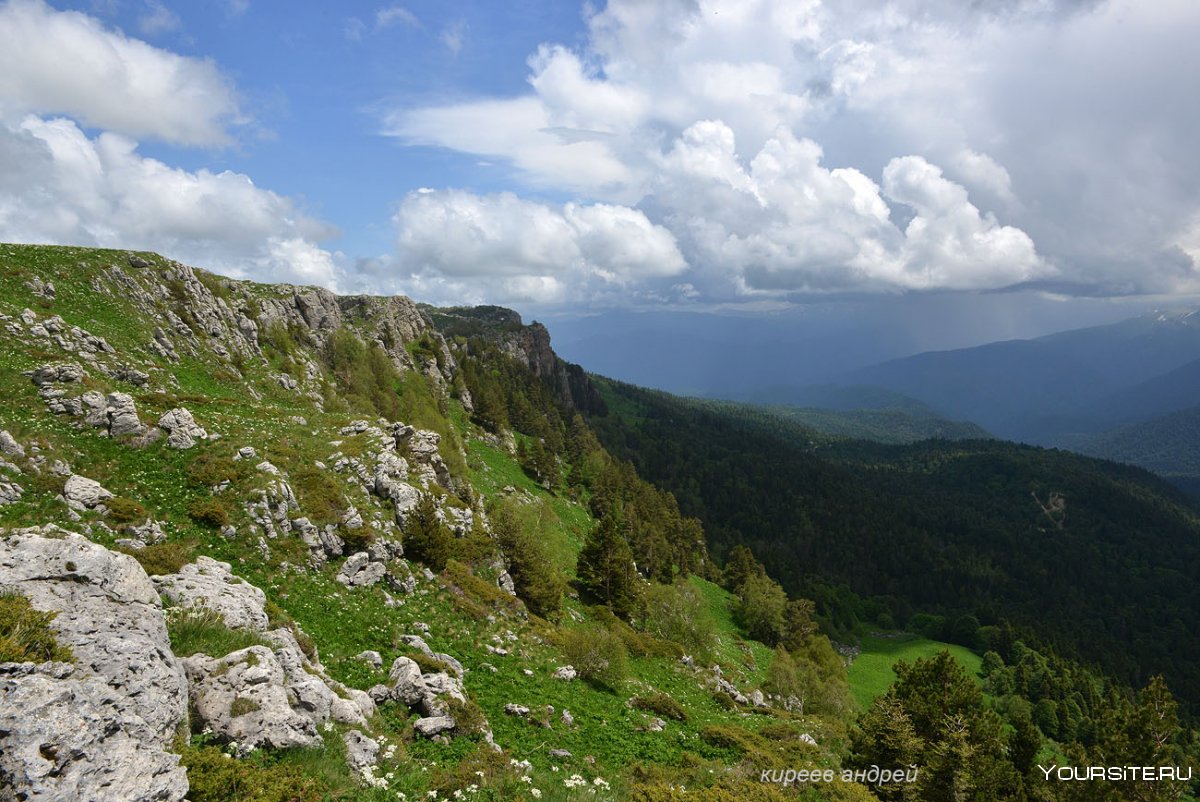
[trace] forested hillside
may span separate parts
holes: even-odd
[[[1200,644],[1188,634],[1200,626],[1200,526],[1195,508],[1178,490],[1144,471],[1061,452],[992,441],[927,441],[907,446],[889,446],[861,441],[814,441],[806,430],[612,382],[600,381],[609,413],[590,418],[602,441],[615,455],[632,460],[642,474],[672,490],[684,512],[703,520],[714,555],[721,558],[737,545],[748,545],[790,591],[813,597],[833,632],[851,632],[859,622],[879,626],[919,626],[968,644],[978,644],[981,627],[1011,625],[1051,646],[1095,664],[1131,683],[1143,683],[1152,673],[1165,672],[1175,690],[1192,702],[1200,701]]]

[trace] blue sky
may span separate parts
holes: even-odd
[[[1009,0],[981,5],[944,0],[598,0],[590,5],[559,1],[294,3],[239,0],[187,3],[170,0],[2,0],[0,15],[0,239],[155,249],[203,268],[263,280],[321,284],[346,292],[401,292],[439,303],[494,302],[546,314],[617,310],[733,311],[764,315],[841,298],[979,297],[996,293],[1037,297],[1039,308],[1191,302],[1200,288],[1200,156],[1192,136],[1200,121],[1200,5],[1188,0]]]

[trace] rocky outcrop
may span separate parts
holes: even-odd
[[[167,445],[172,448],[187,449],[195,445],[196,441],[209,438],[206,430],[197,425],[190,411],[185,408],[179,407],[164,413],[158,420],[159,427],[168,432]]]
[[[134,558],[108,550],[76,534],[47,538],[39,532],[25,531],[0,540],[0,585],[18,587],[36,609],[58,612],[53,622],[60,643],[71,648],[78,668],[100,677],[121,696],[120,707],[129,717],[143,720],[145,736],[167,744],[187,714],[187,691],[184,675],[170,648],[161,602],[152,582]]]
[[[236,742],[241,753],[257,748],[315,747],[322,742],[313,718],[293,709],[290,703],[283,670],[273,652],[265,646],[253,646],[218,658],[200,654],[185,659],[184,663],[191,686],[193,710],[201,723],[219,737]]]
[[[195,562],[184,566],[178,573],[151,577],[154,585],[163,597],[184,608],[206,608],[218,613],[230,628],[263,632],[268,629],[268,618],[265,612],[266,596],[261,589],[233,575],[229,564],[201,556]]]
[[[382,562],[371,561],[370,556],[367,552],[359,552],[350,556],[344,563],[336,576],[337,581],[350,587],[366,587],[374,585],[384,578],[387,572],[387,565]]]
[[[375,712],[375,704],[366,693],[348,688],[328,678],[320,667],[305,656],[290,630],[280,629],[264,634],[271,646],[252,646],[218,658],[200,654],[185,659],[184,663],[191,686],[193,708],[201,723],[219,737],[237,743],[240,751],[263,747],[317,746],[320,742],[318,727],[331,721],[362,727]]]
[[[23,494],[23,488],[18,483],[0,480],[0,506],[14,503],[19,500]]]
[[[399,657],[394,661],[389,674],[389,687],[390,697],[426,717],[444,716],[448,714],[448,700],[452,699],[465,703],[465,693],[460,679],[445,672],[432,672],[423,674],[417,663],[409,657]]]
[[[26,454],[24,447],[6,430],[0,430],[0,452],[10,458],[23,458]]]
[[[140,734],[146,723],[122,705],[122,692],[96,677],[83,676],[71,665],[62,663],[26,664],[0,664],[0,790],[0,798],[28,800],[90,800],[94,802],[179,802],[188,792],[187,776],[177,757],[161,744]]]
[[[109,432],[113,437],[142,435],[147,429],[140,421],[133,398],[125,393],[115,392],[108,395],[106,412],[108,420]]]
[[[0,539],[0,587],[18,587],[36,609],[58,613],[52,623],[59,643],[72,649],[75,666],[7,667],[0,670],[0,770],[9,786],[20,790],[24,799],[180,800],[187,791],[186,778],[168,748],[187,715],[186,677],[170,649],[161,602],[148,577],[134,558],[108,550],[81,537],[48,526],[43,530],[22,530]]]

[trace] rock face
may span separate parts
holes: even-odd
[[[61,539],[46,537],[29,531],[0,541],[0,585],[17,586],[36,609],[58,612],[53,624],[61,644],[71,647],[78,668],[92,672],[121,694],[121,708],[144,720],[148,735],[168,744],[187,713],[187,690],[185,677],[170,648],[161,601],[146,573],[132,557],[112,552],[73,533]]]
[[[28,800],[92,800],[96,802],[179,802],[189,789],[185,770],[178,765],[178,757],[167,752],[162,746],[134,735],[145,723],[120,709],[120,692],[94,677],[76,677],[74,667],[64,663],[26,664],[0,664],[0,788],[7,789],[4,798]]]
[[[187,715],[186,677],[170,649],[161,602],[149,578],[133,558],[110,551],[75,534],[47,537],[39,530],[23,530],[0,540],[0,586],[18,587],[35,609],[57,612],[52,624],[59,642],[73,651],[75,667],[6,667],[0,674],[0,770],[27,799],[180,800],[187,791],[186,777],[168,748]]]
[[[229,627],[262,632],[268,630],[268,618],[265,612],[266,597],[262,590],[232,575],[230,564],[202,556],[193,563],[186,565],[176,574],[156,576],[151,579],[161,595],[183,607],[203,607],[218,613]]]

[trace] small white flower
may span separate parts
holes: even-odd
[[[541,790],[536,788],[531,788],[530,791],[531,795],[536,799],[539,799],[542,795]]]

